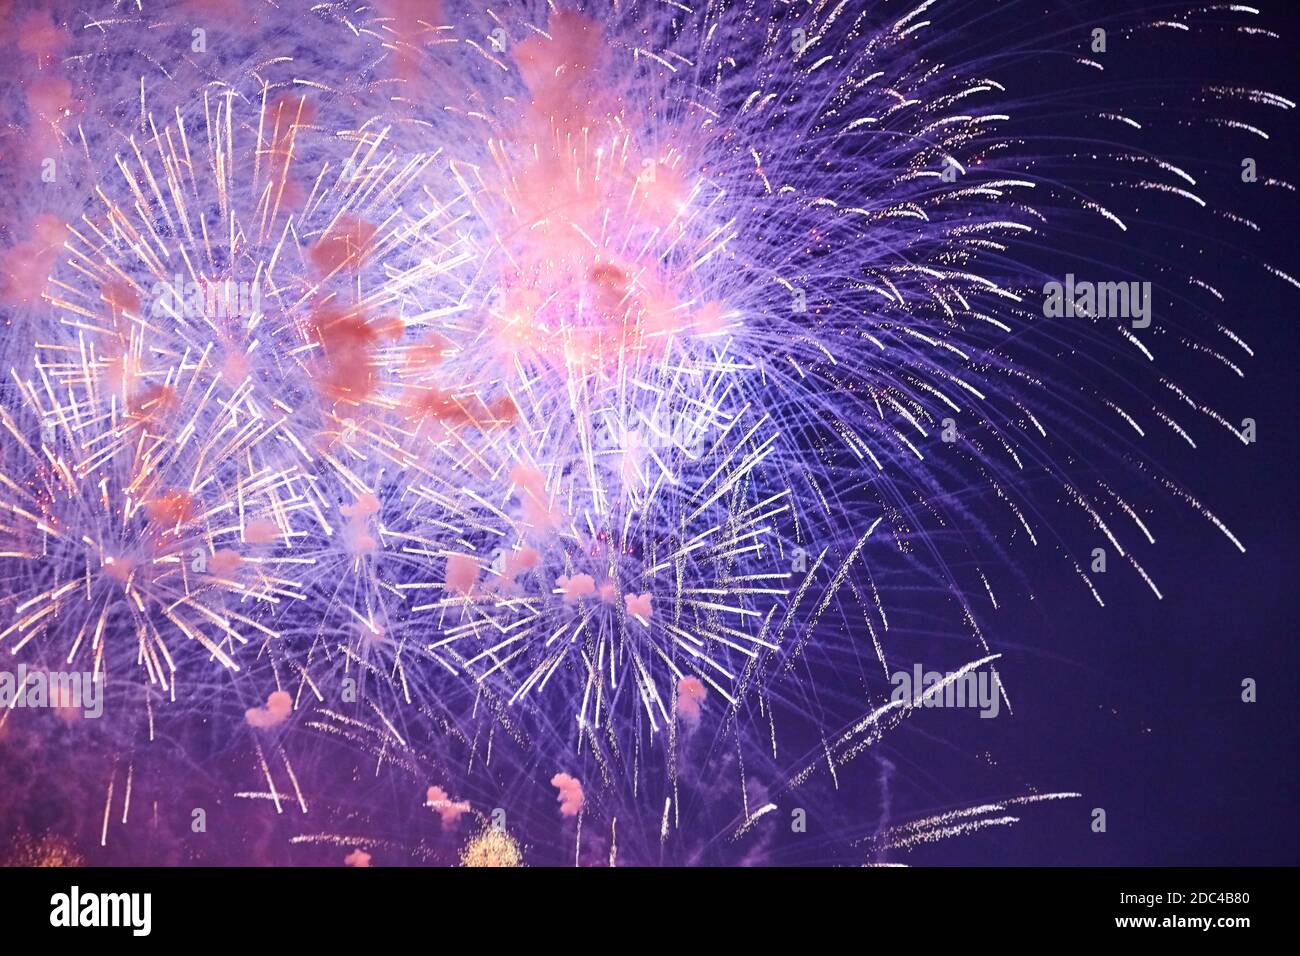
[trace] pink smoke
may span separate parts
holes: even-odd
[[[277,690],[268,696],[266,707],[247,709],[245,715],[247,723],[254,728],[264,729],[274,727],[284,722],[292,711],[292,697],[287,691]]]
[[[564,594],[565,603],[571,603],[582,597],[589,596],[595,592],[595,583],[593,577],[587,574],[577,574],[571,577],[561,576],[556,580],[556,585]]]
[[[580,781],[566,773],[560,772],[552,777],[551,784],[559,790],[558,799],[561,815],[568,817],[575,817],[582,810],[585,800],[584,792]]]
[[[652,614],[652,594],[646,593],[641,595],[629,594],[625,595],[626,610],[629,615],[636,618],[643,624],[648,624]]]
[[[470,812],[470,804],[464,801],[456,802],[451,800],[450,796],[442,787],[434,785],[428,788],[426,798],[426,806],[431,807],[440,817],[443,828],[454,825],[463,814]]]
[[[677,684],[677,712],[686,724],[692,727],[697,726],[700,720],[702,705],[708,695],[707,688],[698,678],[689,675],[681,677]]]
[[[480,568],[477,560],[468,554],[450,554],[447,559],[445,582],[446,590],[467,597],[473,590],[478,578]]]

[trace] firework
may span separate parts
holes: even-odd
[[[962,59],[933,2],[895,10],[850,3],[412,5],[394,0],[369,7],[318,6],[305,27],[259,8],[265,44],[241,39],[210,61],[188,57],[166,94],[108,81],[104,58],[42,21],[26,33],[39,77],[26,85],[28,113],[54,152],[77,158],[65,207],[33,217],[6,253],[7,298],[29,320],[6,348],[3,568],[13,581],[0,647],[44,665],[83,666],[146,703],[193,711],[216,695],[261,784],[238,795],[352,828],[301,828],[295,844],[347,849],[353,866],[404,838],[352,826],[390,793],[436,832],[415,856],[518,860],[541,845],[552,860],[712,861],[767,827],[781,799],[833,804],[840,778],[935,691],[890,699],[890,674],[924,660],[956,679],[982,669],[1010,708],[997,671],[996,611],[1028,588],[1023,556],[1050,550],[1101,605],[1098,548],[1162,600],[1149,557],[1169,501],[1191,507],[1241,552],[1246,545],[1142,444],[1155,431],[1195,446],[1208,428],[1248,442],[1250,429],[1177,382],[1178,348],[1240,374],[1251,347],[1223,325],[1214,278],[1161,262],[1135,237],[1165,202],[1211,207],[1194,175],[1148,149],[1122,144],[1143,125],[1121,111],[1091,110],[1092,138],[1065,140],[1054,104],[1007,79],[1032,68],[1030,48]],[[882,824],[863,845],[877,855],[1015,820],[1007,808],[1074,795],[1052,792]],[[1205,94],[1222,131],[1260,131],[1253,114],[1295,105],[1269,92],[1218,85]],[[1079,234],[1118,250],[1102,272],[1124,314],[1074,292]],[[99,48],[128,23],[179,36],[180,20],[152,15],[91,19]],[[1188,10],[1183,27],[1249,23],[1250,9]],[[295,29],[342,51],[332,64],[296,58]],[[1083,76],[1106,68],[1079,40],[1061,47]],[[1141,36],[1167,24],[1134,17],[1120,29]],[[108,119],[88,131],[69,117],[90,108]],[[467,845],[461,817],[486,827]],[[375,783],[346,795],[366,767]]]

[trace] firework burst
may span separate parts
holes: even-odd
[[[259,36],[173,70],[180,93],[103,80],[106,37],[137,29],[178,36],[176,12],[93,17],[75,41],[46,23],[29,44],[37,65],[23,115],[76,170],[64,208],[34,216],[4,254],[7,303],[30,320],[3,353],[13,369],[4,413],[3,562],[13,581],[0,649],[105,674],[183,712],[236,685],[233,723],[267,785],[239,795],[308,813],[309,779],[349,825],[393,792],[424,797],[449,833],[462,815],[486,826],[462,859],[519,861],[536,844],[573,845],[576,859],[703,860],[763,829],[782,795],[832,802],[840,774],[925,701],[890,699],[890,673],[932,654],[959,674],[996,669],[995,612],[1026,588],[1023,554],[1050,551],[1104,605],[1094,548],[1113,553],[1160,600],[1149,557],[1167,501],[1185,503],[1243,551],[1230,526],[1162,468],[1141,443],[1155,431],[1196,446],[1203,425],[1248,440],[1232,419],[1163,371],[1185,353],[1240,374],[1251,347],[1217,320],[1223,298],[1212,279],[1161,259],[1136,237],[1166,202],[1212,208],[1194,174],[1137,143],[1136,105],[1086,111],[1099,132],[1066,139],[1058,110],[1074,100],[1016,88],[1036,49],[1013,39],[996,55],[966,54],[943,32],[942,4],[775,3],[418,5],[390,0],[372,6],[318,5],[302,25],[258,7]],[[1185,303],[1196,322],[1131,322],[1093,307],[1060,321],[1042,303],[1050,282],[1094,268],[1118,280],[1159,275],[1142,319]],[[1067,795],[1035,795],[881,825],[863,844],[876,855],[1014,820],[1008,808]],[[1270,92],[1218,85],[1200,93],[1207,124],[1226,134],[1263,134],[1253,114],[1295,105]],[[1247,7],[1209,7],[1119,25],[1125,37],[1223,26],[1249,33]],[[1079,38],[1054,44],[1084,76],[1106,69]],[[372,807],[353,809],[351,761],[373,765]],[[319,829],[295,843],[364,850],[356,837]],[[1107,266],[1078,259],[1079,235],[1115,251]],[[335,63],[297,48],[303,34],[340,51]],[[508,803],[511,837],[489,820]]]

